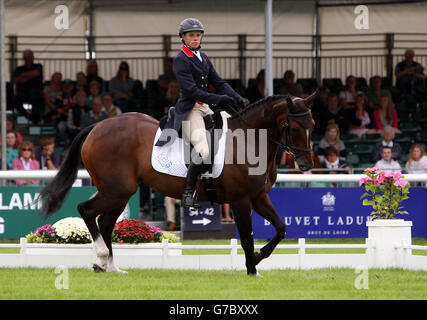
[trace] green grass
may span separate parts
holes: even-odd
[[[248,277],[245,271],[216,271],[148,270],[129,269],[127,274],[96,273],[86,269],[68,269],[69,289],[58,290],[55,286],[55,279],[64,274],[56,274],[54,269],[19,268],[2,268],[0,272],[0,299],[102,299],[139,299],[174,300],[179,299],[234,300],[271,299],[275,300],[290,299],[427,299],[427,272],[404,271],[396,269],[380,270],[372,269],[368,270],[368,290],[359,290],[355,288],[355,281],[358,276],[353,269],[322,269],[305,271],[299,270],[282,270],[260,271],[264,278]]]

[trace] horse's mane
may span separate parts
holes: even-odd
[[[240,111],[232,115],[233,116],[229,119],[234,119],[239,117],[251,110],[255,109],[268,103],[274,100],[283,99],[283,98],[287,98],[287,95],[274,95],[272,96],[268,96],[253,103],[248,105],[247,107]]]

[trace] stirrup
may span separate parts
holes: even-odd
[[[185,191],[182,197],[181,204],[184,208],[193,209],[197,210],[200,206],[199,204],[194,198],[192,194],[193,193],[185,193]]]

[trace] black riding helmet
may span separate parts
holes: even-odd
[[[187,32],[194,31],[200,31],[203,35],[204,33],[204,28],[202,24],[198,19],[192,18],[187,18],[180,23],[179,28],[179,36],[184,44],[185,46],[185,43],[183,39],[182,40],[182,35]],[[200,49],[200,45],[198,49],[196,50]],[[194,50],[194,49],[189,48],[189,49]]]

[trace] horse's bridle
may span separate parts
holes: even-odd
[[[295,118],[307,116],[307,115],[311,114],[311,109],[310,109],[305,112],[292,114],[293,113],[287,114],[287,116],[285,122],[282,127],[282,129],[283,137],[281,142],[273,141],[277,144],[282,148],[288,153],[294,157],[294,159],[295,159],[304,155],[302,154],[296,155],[294,151],[300,151],[306,153],[310,153],[312,149],[311,148],[305,149],[293,146],[290,137],[290,132],[289,134],[290,127],[288,122],[288,118],[291,117],[295,117]],[[288,144],[289,141],[289,146]]]

